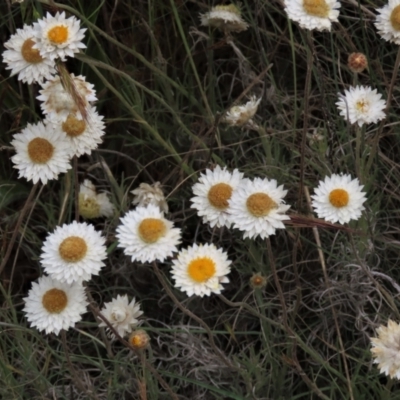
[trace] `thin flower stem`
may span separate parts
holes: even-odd
[[[347,356],[344,347],[337,316],[336,311],[334,307],[333,302],[331,291],[329,290],[331,286],[329,280],[324,255],[322,250],[322,246],[319,234],[317,227],[313,227],[313,232],[316,244],[320,262],[322,269],[328,296],[330,301],[332,314],[336,330],[340,348],[340,354],[341,354],[345,371],[350,398],[352,400],[354,400],[354,398],[350,375],[347,363]],[[311,198],[307,187],[305,187],[304,191],[307,201],[309,207],[310,213],[312,213]]]
[[[12,236],[8,245],[6,253],[0,265],[0,276],[4,268],[7,263],[10,256],[19,231],[20,227],[25,216],[31,205],[32,200],[38,187],[39,183],[36,183],[32,188],[26,201],[20,213],[16,224],[13,230]]]
[[[118,332],[108,320],[104,316],[100,311],[97,305],[93,299],[87,287],[86,292],[90,301],[89,308],[94,315],[98,318],[102,320],[107,326],[107,327],[124,346],[128,348],[138,356],[141,354],[127,341],[120,336]],[[155,368],[149,363],[147,359],[144,359],[144,364],[149,371],[154,375],[159,382],[162,387],[167,391],[173,400],[179,400],[177,396],[170,387],[164,380]]]
[[[73,160],[74,181],[74,187],[75,207],[75,221],[79,223],[79,187],[78,168],[78,160],[76,155],[74,155]]]
[[[375,136],[371,146],[371,151],[367,163],[364,176],[368,176],[370,170],[375,157],[379,149],[379,142],[383,129],[385,125],[385,120],[381,120],[378,130]],[[388,90],[387,101],[385,110],[386,116],[389,111],[393,95],[392,96],[400,65],[400,47],[399,47],[395,63],[392,74],[390,85]]]
[[[211,347],[212,347],[215,352],[220,358],[227,367],[233,369],[237,370],[238,368],[231,363],[224,355],[221,351],[216,345],[213,336],[213,334],[208,325],[200,318],[185,307],[181,303],[175,296],[167,284],[163,276],[156,263],[153,263],[153,268],[157,277],[170,298],[171,298],[178,308],[191,318],[200,324],[206,331],[209,337]]]
[[[356,174],[360,182],[363,183],[361,178],[360,161],[360,152],[361,132],[361,127],[357,126],[359,125],[357,123],[356,132],[356,142],[355,161]]]

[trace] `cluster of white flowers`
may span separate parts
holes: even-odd
[[[229,228],[233,225],[240,230],[245,232],[243,236],[253,238],[257,236],[264,238],[274,234],[276,229],[284,227],[282,221],[291,219],[284,213],[291,207],[283,204],[283,199],[287,193],[282,186],[277,187],[277,181],[258,178],[251,180],[246,178],[236,169],[231,173],[224,167],[216,166],[213,171],[207,169],[205,173],[200,176],[199,180],[193,187],[193,192],[195,196],[191,199],[192,207],[198,211],[198,215],[202,217],[204,223],[209,223],[211,227],[220,227],[225,226]]]
[[[93,85],[87,82],[85,77],[66,73],[57,66],[56,61],[64,61],[86,47],[82,42],[86,29],[80,29],[80,21],[73,16],[66,19],[66,14],[57,12],[55,16],[48,14],[30,26],[26,25],[20,29],[4,44],[6,49],[3,53],[3,59],[12,75],[18,75],[19,80],[27,84],[39,83],[42,88],[38,97],[45,119],[35,125],[28,124],[22,131],[14,136],[13,144],[16,154],[12,159],[15,168],[19,170],[19,177],[23,177],[36,183],[40,181],[45,185],[49,180],[58,179],[59,174],[71,168],[70,161],[72,157],[91,153],[102,141],[105,129],[103,117],[98,114],[93,104],[97,99]]]
[[[86,81],[85,77],[62,72],[56,65],[57,60],[64,61],[86,47],[82,42],[85,30],[80,28],[80,21],[73,17],[67,18],[64,12],[53,16],[49,14],[32,25],[18,29],[5,44],[3,59],[12,75],[18,75],[18,80],[28,84],[39,83],[42,88],[38,97],[45,119],[35,125],[29,124],[19,133],[14,136],[12,143],[16,152],[12,159],[15,168],[19,170],[19,176],[36,183],[40,181],[44,184],[70,169],[72,157],[90,153],[101,143],[105,128],[103,117],[98,114],[92,103],[97,100],[94,86]],[[88,304],[83,283],[99,273],[106,257],[105,238],[89,224],[74,222],[56,228],[45,240],[40,258],[45,274],[34,283],[25,300],[24,310],[31,325],[46,332],[58,334],[62,329],[67,330],[80,320]],[[127,296],[118,298],[106,304],[103,313],[121,336],[131,332],[138,322],[137,318],[142,314],[134,300],[128,304]],[[105,193],[97,194],[94,184],[86,179],[80,187],[79,200],[79,212],[85,218],[111,217],[114,213],[114,207]]]
[[[39,278],[38,283],[34,283],[25,300],[25,311],[29,322],[38,329],[46,332],[58,334],[61,329],[68,329],[81,319],[81,315],[86,311],[87,302],[83,282],[89,280],[94,275],[98,275],[104,264],[106,253],[105,239],[91,224],[74,222],[57,227],[53,233],[49,234],[42,247],[41,262],[43,269],[49,275]],[[122,337],[131,331],[138,323],[137,319],[142,313],[134,299],[129,304],[127,296],[119,297],[105,304],[102,314]],[[107,326],[102,320],[99,326]]]

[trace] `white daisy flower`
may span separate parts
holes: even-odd
[[[253,96],[245,105],[231,107],[225,116],[224,121],[230,125],[235,126],[242,126],[251,121],[251,120],[257,112],[258,106],[262,98],[257,99]]]
[[[135,196],[132,202],[133,205],[138,205],[144,207],[148,205],[148,204],[152,204],[159,207],[161,211],[168,213],[168,205],[165,199],[164,194],[161,188],[161,182],[156,182],[152,185],[145,183],[141,183],[138,187],[130,192]]]
[[[175,287],[179,288],[190,296],[194,294],[202,297],[205,295],[209,296],[212,292],[219,294],[224,288],[220,283],[228,283],[230,279],[225,275],[229,274],[231,261],[227,259],[227,254],[222,249],[218,249],[214,244],[208,244],[200,245],[194,244],[193,246],[182,250],[177,254],[177,258],[173,260],[172,272],[172,276],[175,281]]]
[[[96,218],[104,216],[105,217],[111,217],[114,213],[115,207],[110,201],[106,193],[101,193],[97,194],[95,186],[90,180],[86,179],[80,186],[79,197],[79,213],[83,218],[88,219]]]
[[[357,123],[360,127],[364,124],[376,123],[380,120],[384,119],[386,115],[384,111],[386,104],[385,100],[381,99],[382,95],[377,93],[377,90],[367,86],[357,86],[355,87],[350,87],[350,89],[345,91],[345,96],[339,94],[339,100],[336,104],[342,116],[347,120],[348,119],[352,124]]]
[[[366,199],[366,195],[362,190],[364,185],[360,185],[356,177],[353,181],[350,175],[340,175],[334,174],[330,177],[325,177],[325,180],[319,182],[319,186],[315,189],[315,194],[311,196],[313,200],[312,205],[319,218],[321,218],[333,223],[338,222],[342,224],[346,223],[353,219],[355,220],[359,218],[364,208],[363,204]]]
[[[284,214],[291,206],[283,204],[283,199],[287,193],[287,190],[283,190],[283,185],[277,186],[278,181],[258,178],[253,179],[255,180],[244,179],[232,196],[230,202],[229,200],[231,221],[234,223],[234,227],[244,232],[244,238],[248,237],[252,238],[259,236],[264,239],[275,233],[276,229],[284,229],[285,227],[282,221],[291,219],[290,217]]]
[[[203,26],[208,26],[222,30],[226,32],[239,32],[247,30],[249,25],[242,19],[240,10],[236,5],[231,4],[229,5],[221,5],[212,7],[210,11],[204,14],[200,14],[201,24]]]
[[[203,223],[209,223],[211,227],[215,226],[220,227],[225,226],[229,228],[231,225],[231,220],[229,214],[229,201],[233,193],[242,181],[243,175],[235,168],[232,173],[226,170],[226,166],[222,169],[218,164],[213,171],[208,169],[200,176],[199,180],[193,187],[193,192],[195,196],[190,201],[194,204],[190,207],[197,210],[199,216],[203,217]]]
[[[98,146],[103,141],[102,137],[105,133],[105,125],[103,121],[103,116],[99,115],[94,107],[89,106],[86,110],[87,112],[87,116],[84,120],[80,114],[81,113],[70,113],[66,118],[62,119],[54,116],[56,114],[49,114],[48,118],[45,121],[45,123],[50,123],[56,126],[57,128],[65,133],[70,145],[71,151],[71,156],[76,155],[78,157],[85,154],[91,154],[92,150],[96,150]]]
[[[394,42],[395,44],[400,45],[400,0],[389,0],[388,4],[381,8],[376,10],[380,14],[377,15],[375,25],[381,37],[386,40],[390,42]]]
[[[41,108],[44,114],[49,115],[49,118],[64,120],[71,114],[75,115],[79,112],[79,108],[75,100],[68,91],[64,89],[59,76],[47,81],[42,85],[42,90],[38,91],[41,95],[36,98],[41,101]],[[88,108],[89,103],[97,100],[96,93],[93,85],[85,81],[85,77],[81,76],[76,76],[72,73],[70,76],[69,84],[74,87],[78,95],[81,97],[82,107]]]
[[[90,279],[92,275],[98,275],[101,268],[105,265],[103,261],[107,256],[106,252],[105,239],[100,233],[95,230],[93,226],[86,223],[79,223],[75,221],[70,224],[65,224],[56,228],[54,232],[48,235],[42,247],[42,253],[40,257],[43,268],[52,278],[66,283],[81,282]]]
[[[371,338],[372,347],[371,350],[373,357],[375,358],[374,363],[377,363],[381,373],[388,375],[392,378],[400,379],[400,325],[389,319],[387,327],[381,325],[377,330],[378,337]]]
[[[59,57],[62,61],[66,61],[66,56],[73,57],[75,53],[79,53],[79,49],[87,48],[81,41],[84,37],[84,33],[87,29],[80,29],[80,21],[73,16],[69,18],[65,18],[65,12],[60,13],[58,11],[55,16],[50,15],[49,13],[43,18],[33,24],[36,37],[36,43],[35,47],[39,50],[42,57],[53,60]]]
[[[338,22],[340,3],[335,0],[284,0],[286,13],[291,20],[298,22],[300,27],[304,29],[315,30],[321,31],[326,30],[330,31],[332,22]]]
[[[30,84],[38,82],[40,83],[45,79],[51,79],[52,75],[56,73],[54,66],[54,61],[42,57],[37,49],[33,48],[35,44],[34,29],[30,26],[25,26],[21,29],[17,29],[16,33],[10,37],[8,41],[3,44],[8,49],[3,52],[3,61],[9,65],[5,68],[11,70],[11,76],[18,74],[18,80]]]
[[[117,295],[117,298],[112,299],[112,301],[104,304],[105,307],[100,311],[103,315],[111,324],[116,330],[121,337],[122,337],[131,332],[133,328],[139,324],[138,318],[144,313],[140,310],[140,306],[136,303],[134,298],[129,304],[128,295],[123,296]],[[100,321],[99,327],[107,327],[107,325],[104,321]],[[114,338],[115,334],[110,336]]]
[[[177,246],[180,242],[181,230],[178,228],[173,228],[173,223],[165,218],[159,208],[151,204],[146,207],[142,207],[138,206],[135,210],[129,211],[121,220],[121,224],[116,228],[117,233],[116,236],[119,242],[118,247],[123,248],[126,255],[131,256],[132,261],[138,260],[143,263],[158,260],[162,262],[168,257],[171,257],[177,250]]]
[[[31,180],[36,184],[39,180],[45,185],[48,180],[57,179],[60,173],[64,173],[71,168],[69,150],[69,145],[62,132],[47,126],[40,122],[36,125],[28,124],[26,128],[21,131],[21,133],[14,135],[13,139],[11,143],[14,146],[16,153],[11,159],[14,164],[14,168],[19,169],[19,177],[25,177],[28,181]]]
[[[24,298],[25,306],[23,310],[27,315],[26,315],[31,327],[35,327],[40,331],[44,331],[48,334],[54,332],[57,336],[62,329],[67,330],[81,320],[81,315],[86,312],[87,303],[88,304],[83,285],[76,283],[71,285],[54,280],[50,277],[42,276],[38,281],[33,283],[27,297]]]

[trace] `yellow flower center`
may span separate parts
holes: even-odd
[[[30,38],[26,40],[25,40],[21,48],[21,52],[22,56],[26,62],[33,64],[36,64],[42,62],[43,60],[38,49],[34,49],[33,47],[35,44],[34,40]]]
[[[213,277],[216,271],[215,264],[213,260],[207,257],[200,257],[193,260],[189,263],[188,269],[188,273],[190,277],[195,281],[199,283],[205,282],[212,277]]]
[[[77,262],[83,259],[87,252],[87,245],[84,239],[80,237],[74,236],[70,236],[63,240],[59,247],[59,253],[62,259],[67,262]]]
[[[73,114],[69,114],[67,118],[62,124],[62,130],[70,137],[75,137],[79,136],[84,132],[86,128],[86,124],[84,120],[78,120]]]
[[[42,300],[42,304],[45,309],[50,313],[59,313],[63,311],[66,307],[68,303],[68,298],[65,291],[55,288],[49,290],[43,295]]]
[[[339,208],[343,207],[347,205],[349,201],[349,195],[347,191],[343,189],[335,189],[330,192],[329,196],[329,200],[332,205],[337,208]]]
[[[65,43],[68,39],[68,27],[63,25],[57,25],[52,28],[48,31],[47,36],[50,42],[54,44],[59,45]]]
[[[253,216],[258,217],[262,217],[268,215],[272,209],[274,209],[278,207],[277,203],[273,200],[265,193],[254,193],[248,197],[246,202],[246,206],[248,210]]]
[[[156,218],[145,218],[140,224],[138,228],[139,235],[142,240],[147,243],[153,243],[157,241],[164,235],[166,231],[166,227],[165,223],[161,220]]]
[[[29,142],[28,147],[28,153],[29,157],[33,163],[40,164],[44,164],[48,162],[52,158],[54,151],[54,146],[47,140],[43,138],[35,138]]]
[[[207,196],[209,201],[211,205],[218,209],[223,210],[229,206],[228,201],[231,197],[233,190],[231,186],[225,183],[219,183],[212,186],[209,191]]]
[[[359,100],[356,104],[356,106],[357,110],[363,113],[367,113],[369,110],[369,102],[365,100]]]
[[[317,17],[324,18],[328,17],[329,13],[330,10],[328,5],[325,0],[303,0],[303,7],[307,14]]]
[[[392,11],[390,17],[390,21],[394,30],[399,31],[400,29],[400,5],[397,5]]]
[[[79,197],[79,212],[82,217],[86,219],[90,219],[97,218],[100,216],[100,205],[97,201],[95,197],[91,197],[80,194]]]

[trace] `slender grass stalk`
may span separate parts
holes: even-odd
[[[300,173],[299,182],[298,203],[298,207],[300,211],[302,208],[305,167],[305,153],[306,141],[308,129],[309,107],[309,101],[311,86],[311,79],[314,57],[312,49],[312,44],[313,38],[311,30],[307,30],[306,34],[307,50],[307,67],[305,83],[304,95],[303,126],[301,143],[299,153],[300,151]]]

